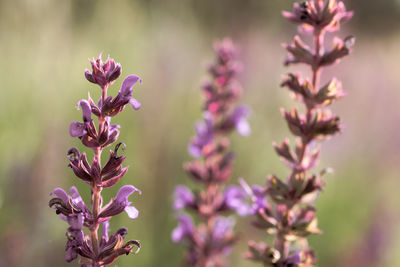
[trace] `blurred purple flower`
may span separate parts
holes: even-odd
[[[345,22],[352,18],[353,14],[353,11],[346,11],[346,7],[342,1],[333,0],[323,1],[316,1],[307,1],[300,3],[294,3],[292,12],[283,11],[282,13],[284,17],[296,23],[305,24],[312,27],[306,29],[310,30],[314,28],[319,31],[323,29],[330,32],[337,31],[339,28],[341,22]]]
[[[191,207],[195,206],[195,198],[191,190],[185,186],[180,185],[175,188],[174,195],[175,199],[174,201],[173,208],[176,210],[180,210],[186,207]]]
[[[189,153],[196,159],[183,165],[185,170],[196,182],[202,183],[202,188],[197,191],[190,191],[187,187],[179,186],[175,189],[175,199],[173,207],[177,210],[188,208],[195,212],[198,221],[196,226],[186,214],[179,217],[179,225],[172,233],[173,242],[181,242],[185,244],[187,249],[185,266],[226,266],[225,257],[237,239],[232,230],[234,223],[233,219],[221,217],[220,213],[229,210],[236,210],[240,213],[246,213],[246,207],[240,202],[243,192],[233,189],[229,189],[224,193],[224,185],[232,175],[234,153],[230,151],[229,136],[235,129],[242,135],[250,134],[250,128],[246,120],[250,110],[244,106],[237,106],[236,102],[242,90],[241,86],[236,79],[236,75],[240,69],[241,65],[236,59],[236,51],[231,40],[226,37],[223,41],[215,43],[214,48],[216,56],[214,63],[208,66],[208,71],[211,77],[202,87],[205,100],[203,107],[203,121],[195,123],[196,134],[191,140],[188,146]]]
[[[224,202],[227,207],[232,210],[236,211],[238,215],[242,216],[246,216],[250,214],[251,207],[247,201],[244,200],[248,197],[248,196],[246,192],[242,188],[238,186],[231,185],[226,188],[226,189],[224,193]]]
[[[293,254],[288,256],[285,262],[286,265],[289,266],[296,265],[300,263],[301,263],[302,257],[301,258],[301,253],[295,253]]]
[[[220,216],[215,219],[215,220],[213,228],[213,242],[218,242],[225,238],[227,236],[225,235],[230,235],[232,234],[232,230],[235,224],[235,220],[231,217],[226,217]]]
[[[256,185],[254,185],[250,188],[248,184],[244,180],[240,178],[238,182],[242,185],[240,187],[232,185],[227,188],[224,195],[224,201],[228,208],[236,211],[238,215],[243,216],[254,215],[260,209],[268,208],[266,200],[266,190]]]
[[[204,116],[204,122],[200,122],[196,123],[195,127],[196,129],[196,135],[192,140],[189,145],[188,149],[190,154],[194,157],[200,157],[202,154],[203,147],[210,143],[213,140],[214,136],[214,132],[212,119],[207,112]]]
[[[173,231],[171,237],[173,241],[173,242],[177,243],[181,242],[184,238],[192,236],[194,229],[193,221],[192,220],[188,215],[182,214],[178,216],[178,225]]]
[[[232,120],[239,134],[243,136],[248,136],[251,132],[249,124],[247,120],[246,119],[250,114],[250,109],[246,106],[243,105],[236,107],[232,115]]]

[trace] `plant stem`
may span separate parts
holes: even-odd
[[[92,259],[93,267],[100,267],[99,263],[97,262],[97,258],[99,254],[99,250],[98,231],[99,228],[98,217],[101,207],[101,194],[102,188],[96,184],[99,181],[93,181],[92,188],[92,212],[94,219],[94,228],[90,229],[91,235],[91,240],[94,254],[96,258]],[[95,161],[96,159],[101,166],[101,159],[102,147],[100,146],[94,149],[94,153]],[[99,133],[103,131],[105,119],[101,114],[98,119],[99,125]],[[104,86],[102,89],[102,104],[107,96],[107,90],[108,86]]]
[[[321,48],[323,44],[323,32],[317,30],[314,34],[314,63],[312,67],[312,89],[315,94],[318,90],[320,75],[320,67],[319,62],[320,60]]]

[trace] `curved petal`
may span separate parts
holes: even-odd
[[[132,92],[132,88],[138,81],[142,82],[141,78],[139,76],[135,75],[128,75],[124,80],[121,86],[120,93],[125,96],[126,95],[130,95]]]
[[[141,193],[141,191],[133,186],[131,185],[123,185],[119,190],[115,198],[115,201],[119,202],[123,202],[128,200],[127,199],[129,196],[130,195],[136,191],[138,191],[140,195]]]
[[[84,123],[82,123],[74,121],[74,122],[71,123],[69,130],[71,136],[74,137],[81,137],[83,136],[87,133],[85,129],[86,129],[86,127]]]
[[[248,136],[251,132],[250,126],[247,120],[243,119],[242,119],[237,122],[236,127],[239,134],[243,136]]]
[[[69,202],[69,198],[70,198],[66,192],[61,188],[55,188],[51,194],[49,195],[52,195],[56,196],[56,197],[61,199],[65,204],[68,204]]]
[[[141,105],[141,104],[138,100],[134,98],[130,98],[129,102],[133,109],[136,110],[140,109]]]
[[[84,215],[82,213],[78,213],[67,217],[68,224],[69,224],[72,229],[77,230],[81,230],[83,226],[84,220]]]
[[[138,217],[139,213],[139,211],[133,206],[128,206],[126,207],[125,208],[125,212],[127,213],[128,217],[132,219],[136,219]]]
[[[85,210],[87,209],[87,207],[85,203],[83,201],[76,187],[74,186],[72,186],[69,190],[70,195],[71,193],[72,199],[72,200],[80,209]]]
[[[242,105],[240,106],[238,106],[234,111],[232,115],[232,119],[239,134],[243,136],[246,136],[250,134],[250,127],[246,119],[250,114],[250,112],[251,112],[249,107]]]
[[[90,121],[91,119],[91,107],[88,101],[86,100],[80,100],[77,105],[77,109],[79,110],[79,105],[82,109],[83,117],[83,121],[86,122]]]
[[[107,242],[109,238],[108,239],[109,223],[110,222],[106,221],[102,223],[102,235]]]

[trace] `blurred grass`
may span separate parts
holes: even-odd
[[[143,104],[141,111],[126,110],[114,121],[122,125],[120,139],[127,144],[126,161],[130,168],[128,174],[115,188],[104,190],[104,200],[108,201],[123,183],[132,183],[144,192],[141,196],[135,195],[131,198],[140,211],[140,218],[132,222],[122,214],[111,221],[112,231],[123,225],[129,228],[129,238],[141,240],[144,249],[136,256],[120,257],[119,266],[178,266],[184,250],[170,241],[170,233],[176,223],[171,207],[171,194],[176,183],[191,184],[180,167],[189,157],[186,151],[187,143],[193,134],[193,123],[200,118],[201,101],[199,86],[205,74],[204,64],[213,57],[211,46],[214,39],[229,35],[238,43],[245,68],[239,79],[245,89],[242,101],[252,108],[252,135],[248,139],[234,136],[232,141],[237,156],[233,183],[241,175],[251,183],[263,183],[267,174],[274,173],[284,178],[288,172],[273,152],[271,143],[280,141],[289,134],[278,110],[282,106],[287,108],[295,104],[279,86],[281,75],[289,71],[281,65],[285,53],[279,44],[289,41],[294,31],[293,25],[284,22],[279,13],[281,8],[289,9],[291,1],[249,1],[248,5],[240,1],[212,1],[81,1],[19,0],[0,2],[0,49],[3,63],[0,67],[1,92],[0,105],[0,143],[2,147],[0,160],[0,266],[73,266],[64,262],[65,226],[47,206],[49,193],[57,186],[65,188],[75,184],[88,202],[90,192],[86,185],[76,179],[67,167],[66,151],[72,146],[83,147],[68,135],[69,122],[80,119],[80,112],[74,109],[76,102],[90,93],[94,99],[99,96],[99,90],[84,79],[83,71],[90,66],[86,58],[95,57],[100,53],[109,54],[122,64],[124,75],[135,73],[143,78],[144,83],[136,87],[134,94]],[[398,72],[400,33],[384,24],[397,14],[398,1],[387,1],[379,7],[390,12],[380,25],[378,13],[370,10],[366,2],[354,1],[352,5],[360,8],[354,23],[349,23],[344,30],[357,36],[357,44],[353,55],[325,73],[325,78],[337,74],[350,94],[333,108],[342,116],[346,126],[344,133],[323,145],[321,167],[332,166],[337,171],[327,178],[327,186],[317,203],[318,215],[324,235],[312,237],[311,243],[318,253],[318,266],[338,266],[338,262],[364,239],[368,226],[374,219],[374,208],[382,204],[392,216],[387,225],[396,225],[399,216],[396,211],[400,198],[395,190],[399,185],[399,94],[396,89],[400,81]],[[246,249],[246,236],[260,240],[260,232],[249,227],[248,219],[239,222],[243,239],[231,255],[231,266],[254,266],[240,257]],[[396,252],[400,246],[400,232],[392,226],[391,238],[380,266],[400,266]],[[376,30],[360,27],[363,21],[375,22],[380,31],[379,38],[374,38]],[[116,94],[120,81],[111,88],[110,94]]]

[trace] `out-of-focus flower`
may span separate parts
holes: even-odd
[[[204,122],[200,122],[196,123],[196,136],[190,141],[188,149],[190,154],[194,157],[201,157],[203,148],[207,145],[213,140],[214,136],[214,132],[212,119],[208,114],[204,114]]]
[[[214,223],[213,230],[213,242],[221,242],[221,240],[226,239],[230,239],[233,235],[233,234],[232,230],[235,224],[235,222],[234,218],[230,217],[225,217],[221,216],[216,218]]]
[[[325,53],[324,53],[319,62],[320,66],[328,66],[338,62],[340,59],[350,54],[351,50],[351,49],[354,45],[356,39],[352,36],[348,36],[343,40],[337,37],[334,38],[333,44],[333,48],[329,51]]]
[[[294,3],[292,12],[283,11],[283,16],[288,19],[296,23],[309,25],[308,29],[314,29],[319,31],[324,30],[332,32],[339,30],[340,23],[345,22],[352,18],[354,12],[350,11],[346,11],[346,7],[342,1],[332,0],[325,1],[321,0],[312,0],[308,1],[305,1],[301,3]]]
[[[290,131],[296,138],[293,150],[287,138],[279,145],[273,144],[275,151],[290,169],[290,173],[285,181],[272,174],[268,177],[265,191],[272,203],[270,207],[260,208],[256,211],[253,226],[263,230],[274,237],[274,246],[269,246],[264,243],[249,242],[249,250],[245,257],[251,260],[259,262],[267,266],[276,266],[287,267],[291,266],[308,267],[314,266],[315,260],[314,253],[308,248],[307,241],[302,249],[292,246],[292,242],[303,240],[310,234],[320,234],[314,203],[324,184],[322,177],[330,168],[324,169],[319,173],[313,174],[308,173],[318,164],[321,147],[316,143],[340,132],[342,128],[339,117],[335,115],[329,110],[328,106],[345,95],[340,82],[336,78],[332,78],[328,83],[320,88],[320,78],[323,68],[332,64],[337,63],[340,59],[349,54],[354,43],[354,38],[350,36],[342,40],[335,37],[332,50],[325,51],[324,41],[325,33],[339,30],[339,25],[352,17],[353,12],[347,11],[342,1],[334,0],[311,0],[300,3],[294,3],[292,12],[283,12],[284,17],[300,25],[299,32],[313,34],[313,48],[306,44],[299,35],[295,35],[291,44],[284,46],[288,53],[285,65],[302,63],[309,66],[311,73],[311,78],[301,79],[299,74],[289,74],[284,79],[281,85],[289,89],[296,99],[305,106],[304,113],[300,112],[294,107],[289,112],[281,110]]]
[[[228,187],[225,191],[224,196],[224,201],[226,206],[230,209],[236,211],[238,215],[242,216],[255,215],[259,209],[268,209],[268,205],[266,199],[266,190],[256,185],[250,187],[243,179],[239,179],[240,187],[232,185]]]
[[[194,227],[192,219],[189,216],[182,214],[178,216],[178,226],[173,230],[172,235],[172,240],[176,243],[180,243],[183,239],[187,238],[191,238],[192,235],[194,230]]]
[[[184,186],[180,185],[175,188],[174,195],[175,198],[173,206],[175,210],[180,210],[186,207],[196,208],[195,197],[191,190]]]
[[[316,110],[314,115],[311,120],[308,119],[297,112],[296,108],[291,108],[293,109],[289,112],[282,110],[282,113],[287,122],[289,128],[293,135],[297,136],[302,138],[308,142],[315,138],[324,138],[328,136],[333,135],[340,132],[341,128],[340,121],[340,117],[332,115],[332,113],[326,110]]]
[[[181,210],[185,208],[194,212],[199,221],[196,227],[187,215],[178,216],[179,226],[172,231],[172,240],[177,243],[183,243],[187,249],[185,266],[225,266],[225,258],[236,240],[233,230],[234,222],[232,218],[222,217],[222,213],[230,210],[234,210],[243,215],[248,212],[246,206],[241,202],[244,196],[240,190],[232,187],[224,190],[224,185],[231,177],[233,166],[234,155],[229,149],[229,141],[228,136],[236,129],[240,135],[249,135],[250,129],[247,119],[250,112],[249,108],[245,106],[239,106],[235,104],[241,92],[241,87],[235,78],[242,65],[236,59],[236,49],[228,38],[214,45],[216,56],[216,61],[207,68],[212,78],[206,82],[202,88],[205,98],[203,118],[204,121],[196,123],[196,135],[190,142],[188,148],[190,154],[197,159],[184,164],[185,171],[197,182],[204,187],[193,192],[186,187],[178,186],[175,190],[174,210]]]

